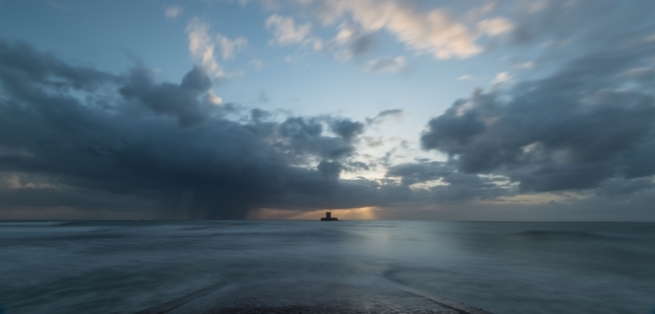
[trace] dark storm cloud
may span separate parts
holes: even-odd
[[[341,171],[343,167],[342,166],[339,162],[333,162],[323,161],[318,164],[317,169],[325,175],[329,177],[331,177],[338,178]]]
[[[279,208],[303,210],[381,206],[416,201],[439,201],[438,193],[444,193],[443,200],[468,198],[452,192],[461,180],[450,171],[446,180],[451,186],[418,195],[405,184],[394,184],[389,180],[382,182],[360,178],[347,180],[340,178],[342,172],[375,167],[375,161],[366,163],[349,158],[357,154],[354,144],[364,129],[363,123],[332,116],[306,117],[290,116],[278,122],[272,113],[257,109],[235,121],[227,119],[225,113],[236,110],[206,103],[201,100],[212,84],[200,68],[193,68],[179,83],[156,82],[142,66],[120,77],[88,68],[71,66],[54,57],[35,51],[26,44],[2,42],[0,46],[0,177],[0,209],[65,208],[107,212],[142,213],[148,217],[173,218],[244,218],[252,208]],[[397,114],[395,110],[381,113],[378,117]],[[487,183],[470,185],[479,190]]]
[[[173,116],[178,119],[178,124],[182,127],[188,127],[200,123],[206,119],[211,105],[201,103],[197,98],[203,93],[207,92],[212,86],[211,81],[201,68],[195,67],[185,75],[180,85],[167,82],[156,84],[146,70],[148,69],[138,68],[131,71],[127,84],[120,88],[120,92],[126,99],[135,100],[139,103],[144,105],[156,112]]]
[[[323,125],[321,119],[306,119],[302,117],[290,117],[279,125],[280,134],[284,137],[289,140],[289,145],[282,145],[291,151],[296,154],[306,155],[306,153],[322,157],[324,159],[337,159],[346,157],[354,152],[355,149],[350,140],[340,137],[331,137],[323,135]]]
[[[655,99],[652,88],[641,80],[628,80],[624,73],[652,65],[652,57],[655,53],[655,42],[647,37],[636,36],[627,38],[610,48],[578,58],[563,65],[561,70],[546,78],[520,83],[506,92],[495,90],[487,93],[477,90],[469,98],[456,101],[444,114],[431,120],[421,139],[424,148],[439,150],[448,154],[459,170],[468,173],[497,173],[507,175],[513,180],[519,182],[522,191],[547,191],[594,188],[605,180],[613,178],[640,178],[655,175],[655,154]]]
[[[200,68],[194,68],[177,84],[168,82],[158,83],[141,67],[121,77],[88,68],[71,66],[52,56],[38,52],[26,44],[0,42],[0,152],[0,175],[10,184],[1,191],[0,208],[65,207],[114,210],[154,208],[174,218],[244,218],[249,209],[260,207],[315,209],[319,208],[371,206],[394,201],[389,197],[378,197],[383,192],[378,183],[364,180],[339,180],[343,160],[356,150],[350,140],[360,132],[360,123],[334,117],[330,121],[338,121],[335,131],[339,136],[328,136],[323,130],[326,118],[290,117],[280,123],[268,120],[270,113],[253,109],[250,120],[239,122],[228,120],[221,115],[221,108],[199,100],[212,84]],[[317,167],[311,165],[312,160],[321,161]]]
[[[212,87],[212,81],[204,70],[198,66],[194,66],[194,68],[186,74],[183,78],[180,86],[185,89],[194,91],[199,92],[204,92],[208,90]]]
[[[118,79],[113,75],[84,67],[71,66],[64,63],[50,54],[43,54],[38,52],[27,44],[19,42],[12,44],[0,40],[0,70],[4,79],[3,81],[6,88],[18,93],[25,92],[29,92],[28,88],[33,84],[38,84],[43,87],[58,88],[92,89],[103,83]],[[30,81],[30,85],[21,84],[26,81]]]

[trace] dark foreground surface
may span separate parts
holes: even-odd
[[[366,282],[349,282],[342,278],[337,281],[332,280],[308,281],[282,280],[263,281],[255,283],[225,284],[216,284],[172,301],[139,312],[136,314],[161,314],[166,313],[177,314],[200,313],[208,314],[221,313],[384,313],[431,313],[454,314],[490,314],[488,312],[433,295],[427,295],[419,291],[379,278],[371,278]]]
[[[343,221],[332,223],[313,221],[95,222],[73,221],[49,222],[0,222],[0,301],[6,314],[124,313],[129,314],[150,309],[150,313],[255,313],[261,312],[300,313],[451,313],[455,310],[435,301],[447,298],[495,313],[654,313],[655,298],[655,223],[482,223],[383,221]]]

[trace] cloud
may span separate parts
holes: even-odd
[[[499,84],[512,81],[513,78],[512,77],[508,72],[501,72],[497,74],[491,82],[494,84]]]
[[[321,161],[317,166],[317,170],[318,170],[325,175],[325,176],[330,177],[338,178],[340,173],[342,169],[342,165],[338,162]]]
[[[403,110],[401,109],[390,109],[388,110],[384,110],[378,113],[375,117],[366,119],[368,125],[376,124],[380,124],[381,123],[386,119],[390,117],[394,117],[398,119],[402,118],[403,114]]]
[[[478,53],[482,50],[475,42],[475,35],[468,30],[466,26],[457,22],[447,12],[437,9],[426,12],[418,12],[398,1],[357,1],[346,7],[353,20],[361,25],[365,30],[372,31],[383,29],[394,35],[396,39],[410,48],[418,52],[432,54],[436,59],[466,58]]]
[[[484,32],[479,32],[458,21],[449,12],[440,9],[422,10],[415,7],[410,2],[390,0],[380,1],[367,0],[355,1],[336,1],[298,1],[304,12],[309,12],[313,14],[325,25],[330,25],[336,21],[345,20],[351,25],[356,26],[366,33],[372,33],[383,30],[393,35],[396,39],[407,47],[420,54],[432,54],[436,59],[467,58],[480,53],[483,49],[475,42],[480,35],[496,35],[511,30],[511,21],[499,18],[491,19],[482,24]]]
[[[214,106],[204,101],[212,84],[204,68],[194,67],[178,83],[155,82],[144,69],[138,67],[118,76],[85,67],[72,66],[50,55],[38,52],[26,44],[0,42],[0,148],[0,180],[13,188],[0,190],[0,209],[70,208],[87,211],[131,212],[160,218],[245,218],[250,210],[261,208],[282,208],[300,210],[315,210],[325,208],[351,208],[394,202],[395,187],[382,187],[375,181],[338,179],[356,148],[351,141],[362,131],[362,123],[338,117],[310,117],[290,116],[280,122],[273,121],[262,110],[252,111],[252,119],[228,120],[225,114],[228,106]],[[327,124],[336,136],[324,131]]]
[[[521,69],[530,70],[534,69],[536,65],[535,64],[534,62],[526,62],[519,65],[519,66]]]
[[[223,101],[222,98],[214,94],[213,91],[209,90],[205,93],[205,99],[206,103],[214,105],[218,105],[222,104]]]
[[[477,25],[479,31],[483,33],[491,36],[495,36],[506,33],[512,30],[514,26],[511,21],[503,18],[495,18],[493,19],[487,19],[480,21]]]
[[[221,51],[221,55],[224,60],[233,59],[238,51],[246,47],[248,43],[247,39],[243,37],[239,37],[231,41],[228,37],[226,37],[218,33],[216,37]]]
[[[165,17],[169,19],[175,19],[178,15],[182,13],[184,9],[183,8],[182,6],[168,6],[164,8]]]
[[[593,49],[600,49],[619,40],[641,35],[645,36],[652,28],[652,18],[646,13],[655,10],[655,3],[649,1],[629,0],[620,6],[610,1],[578,0],[576,1],[521,1],[515,2],[510,17],[514,25],[509,34],[510,42],[516,45],[527,45],[541,43],[547,41],[555,43],[571,43],[570,47],[572,51],[594,47]],[[552,49],[560,49],[562,45],[552,45]]]
[[[463,75],[457,78],[457,81],[467,81],[474,80],[475,78],[474,76],[467,74],[465,75]]]
[[[648,190],[652,190],[655,186],[655,181],[651,178],[644,178],[628,180],[619,178],[614,178],[605,181],[601,183],[599,188],[596,191],[597,194],[603,196],[619,196],[630,195],[641,191]]]
[[[651,67],[638,67],[627,70],[622,74],[628,78],[641,82],[651,82],[655,81],[655,70]]]
[[[279,125],[280,134],[286,139],[286,143],[280,143],[281,147],[286,147],[291,156],[302,159],[313,156],[318,157],[325,160],[330,159],[342,159],[351,155],[355,152],[355,148],[350,142],[350,138],[347,139],[343,137],[347,131],[342,130],[341,137],[329,137],[323,136],[324,129],[321,119],[308,119],[301,117],[290,117]],[[337,131],[341,130],[337,126]]]
[[[195,125],[205,120],[208,114],[207,109],[197,98],[204,93],[208,93],[212,85],[211,80],[201,68],[195,67],[185,75],[180,85],[167,82],[156,85],[148,74],[147,70],[138,68],[133,70],[127,83],[119,89],[121,95],[127,99],[131,100],[135,100],[139,103],[144,105],[156,112],[173,116],[177,118],[179,126],[183,127],[187,127]],[[216,101],[213,94],[208,94],[209,98],[212,103]]]
[[[193,67],[178,83],[154,81],[145,68],[137,67],[119,76],[84,67],[73,66],[50,55],[38,52],[26,44],[0,42],[0,85],[3,91],[0,106],[0,210],[59,213],[86,213],[85,217],[125,217],[238,219],[262,208],[308,211],[330,208],[346,208],[398,206],[402,204],[429,204],[491,198],[508,194],[494,180],[458,171],[450,164],[421,161],[414,166],[405,165],[390,169],[382,180],[343,179],[343,173],[375,168],[376,161],[361,162],[357,144],[367,126],[389,117],[399,117],[402,112],[397,109],[383,111],[365,123],[334,116],[278,116],[256,108],[232,121],[227,114],[240,110],[228,104],[216,106],[210,102],[212,82],[203,67]]]
[[[199,18],[194,18],[187,24],[186,31],[189,41],[189,50],[194,59],[200,62],[206,72],[217,78],[223,78],[228,76],[223,69],[221,65],[217,62],[214,54],[215,50],[215,45],[209,33],[210,27],[208,23],[202,22]]]
[[[348,119],[339,119],[335,121],[330,125],[333,132],[335,133],[348,142],[352,141],[356,136],[362,134],[364,130],[364,124],[360,122],[355,122]]]
[[[502,185],[494,178],[486,178],[473,174],[469,174],[457,171],[453,165],[444,162],[422,161],[414,163],[401,164],[390,167],[386,173],[386,177],[397,177],[401,179],[401,185],[411,189],[415,187],[423,190],[423,197],[427,197],[430,201],[447,202],[478,199],[478,200],[491,199],[501,196],[506,196],[515,194],[517,192]]]
[[[444,114],[431,120],[421,139],[424,148],[438,150],[448,154],[458,170],[467,173],[504,175],[519,183],[522,191],[555,191],[597,188],[608,180],[625,179],[621,184],[634,185],[630,181],[655,175],[655,162],[646,156],[655,153],[655,97],[648,83],[637,81],[627,86],[625,74],[650,62],[655,50],[655,43],[645,42],[628,46],[619,42],[609,46],[605,50],[592,52],[563,64],[560,70],[545,78],[520,82],[507,91],[495,90],[486,93],[481,90],[475,90],[470,97],[456,101]]]
[[[297,25],[293,18],[280,16],[280,15],[275,14],[267,18],[265,22],[266,27],[273,30],[274,36],[274,42],[282,46],[288,45],[296,43],[301,43],[306,38],[307,38],[311,31],[311,24],[307,23],[305,24]]]
[[[571,54],[589,49],[601,49],[614,41],[635,36],[652,37],[653,24],[647,13],[655,10],[655,3],[646,1],[630,0],[622,7],[610,1],[579,0],[575,1],[515,1],[480,3],[478,7],[464,6],[451,6],[416,0],[361,0],[357,1],[341,0],[320,1],[314,0],[290,1],[298,8],[297,15],[304,18],[312,17],[323,27],[346,24],[359,29],[364,33],[374,35],[379,32],[386,32],[410,50],[418,54],[428,54],[440,60],[455,58],[465,59],[479,54],[485,49],[497,49],[502,46],[541,45],[552,59],[555,51],[566,51]]]
[[[379,59],[372,60],[363,66],[358,69],[363,72],[369,72],[379,74],[390,74],[405,70],[408,68],[408,64],[404,57],[387,57]]]
[[[339,27],[339,31],[332,40],[325,41],[316,37],[312,37],[308,39],[311,43],[314,50],[332,53],[335,58],[340,60],[347,61],[355,57],[363,55],[371,50],[375,41],[373,33],[363,31],[361,28],[352,26],[347,23],[342,23]]]
[[[311,34],[312,24],[308,23],[298,26],[293,17],[285,17],[275,14],[269,17],[266,22],[266,27],[274,30],[273,42],[280,45],[301,44],[311,46],[314,50],[332,53],[338,59],[346,61],[370,51],[374,46],[376,34],[381,31],[389,33],[399,42],[418,54],[429,54],[439,60],[455,58],[465,59],[484,51],[477,41],[481,37],[510,33],[514,28],[513,22],[508,19],[499,17],[490,17],[475,23],[466,23],[465,15],[461,18],[464,22],[460,22],[457,15],[441,8],[427,9],[417,1],[385,0],[376,1],[370,0],[349,1],[343,0],[320,1],[304,0],[290,2],[299,7],[298,16],[303,18],[315,17],[318,23],[324,27],[337,25],[337,34],[331,39]]]

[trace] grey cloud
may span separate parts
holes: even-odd
[[[492,199],[501,196],[515,195],[516,191],[497,183],[495,179],[482,177],[475,174],[471,174],[458,171],[452,164],[441,162],[418,161],[415,163],[411,163],[396,165],[389,168],[386,174],[387,177],[400,177],[402,185],[408,187],[413,184],[424,183],[432,181],[440,181],[440,184],[428,187],[426,189],[424,197],[428,198],[431,202],[446,202],[479,199]]]
[[[340,119],[333,122],[330,126],[332,131],[344,139],[344,140],[349,141],[353,140],[359,134],[363,133],[364,129],[364,124],[360,122],[354,122],[349,119]]]
[[[351,161],[344,165],[343,166],[344,170],[350,171],[365,170],[369,170],[375,165],[371,163],[367,163],[356,161]]]
[[[375,38],[373,34],[367,33],[362,33],[358,32],[356,36],[348,43],[349,49],[354,56],[362,55],[370,51],[374,46],[375,42]]]
[[[375,44],[375,34],[365,31],[359,27],[355,27],[344,23],[339,26],[340,32],[335,38],[325,41],[320,39],[314,38],[314,49],[320,51],[331,53],[337,59],[347,60],[364,55],[371,51]]]
[[[24,92],[28,86],[20,85],[23,80],[28,80],[33,84],[37,84],[42,87],[55,88],[92,89],[100,84],[117,80],[117,76],[85,67],[73,66],[68,65],[62,62],[52,55],[38,52],[28,44],[21,42],[16,42],[12,43],[0,40],[0,69],[2,76],[6,78],[5,83],[7,91]]]
[[[195,125],[202,122],[206,119],[210,105],[201,103],[198,99],[199,96],[210,89],[212,85],[211,81],[204,71],[198,67],[195,67],[185,75],[180,85],[172,83],[166,82],[159,84],[154,83],[153,80],[146,69],[140,68],[134,69],[130,74],[127,84],[120,88],[120,92],[126,99],[133,99],[156,112],[171,115],[177,117],[178,123],[181,127],[187,127]]]
[[[325,175],[329,177],[331,177],[338,178],[341,171],[343,167],[342,166],[339,162],[335,162],[323,161],[318,164],[317,169]]]
[[[251,119],[257,122],[259,122],[266,119],[271,116],[271,113],[267,111],[265,111],[261,109],[256,108],[251,110]]]
[[[407,185],[438,179],[449,175],[453,173],[452,167],[448,167],[445,163],[439,162],[419,162],[417,163],[401,164],[389,168],[385,176],[396,177],[401,177],[402,181],[402,184]]]
[[[471,141],[473,137],[484,132],[487,126],[479,118],[477,112],[466,112],[459,116],[457,112],[465,105],[465,101],[458,101],[443,115],[437,118],[430,120],[429,124],[430,132],[422,137],[422,146],[428,149],[433,148],[438,148],[446,151],[452,154],[458,154],[462,153],[462,149]]]
[[[378,113],[375,117],[366,119],[367,124],[372,125],[370,124],[375,124],[380,123],[386,119],[388,117],[401,117],[403,113],[403,109],[390,109],[388,110],[384,110]]]
[[[568,42],[574,45],[590,45],[597,48],[613,43],[620,39],[643,35],[650,35],[655,24],[650,13],[655,9],[655,3],[648,1],[630,0],[622,2],[620,6],[615,1],[599,0],[582,0],[578,1],[523,1],[513,2],[514,8],[509,9],[513,12],[512,20],[516,24],[510,37],[515,44],[532,44],[546,41],[556,47],[560,44]]]
[[[315,155],[327,159],[338,159],[348,156],[356,150],[353,145],[343,138],[339,137],[331,137],[323,136],[323,126],[320,119],[307,119],[300,117],[290,117],[280,124],[279,129],[282,136],[289,140],[289,145],[284,147],[291,150],[295,155],[303,154],[306,152],[310,152]]]
[[[655,185],[652,178],[643,178],[627,180],[625,179],[615,178],[604,181],[596,191],[597,194],[603,196],[616,196],[629,195],[644,190],[652,189]]]
[[[387,57],[383,58],[377,59],[370,61],[364,65],[359,67],[359,70],[363,72],[368,72],[380,74],[390,74],[406,70],[409,68],[407,61],[402,57]]]
[[[639,178],[655,174],[655,163],[647,157],[655,151],[655,98],[649,86],[637,84],[629,88],[624,88],[626,70],[645,65],[655,52],[655,42],[644,41],[630,46],[617,44],[607,50],[587,55],[571,61],[564,65],[561,70],[546,78],[521,83],[505,93],[497,90],[487,93],[477,90],[469,98],[456,101],[444,114],[431,120],[421,138],[424,149],[435,149],[448,153],[459,170],[468,173],[501,173],[518,182],[523,191],[547,191],[594,188],[605,180],[613,178]]]
[[[623,73],[627,77],[643,83],[655,82],[655,71],[653,68],[649,67],[641,67],[637,68],[631,69]]]
[[[180,87],[197,92],[204,92],[208,90],[212,87],[212,81],[204,70],[198,66],[194,66],[194,68],[185,75],[182,80]]]

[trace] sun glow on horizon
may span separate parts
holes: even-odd
[[[247,218],[248,219],[277,220],[277,219],[292,220],[319,220],[320,218],[325,216],[325,212],[332,212],[332,217],[336,217],[342,220],[376,220],[377,218],[376,211],[380,209],[377,207],[359,207],[361,208],[339,209],[326,209],[306,211],[296,210],[289,210],[270,208],[263,208],[251,211]]]

